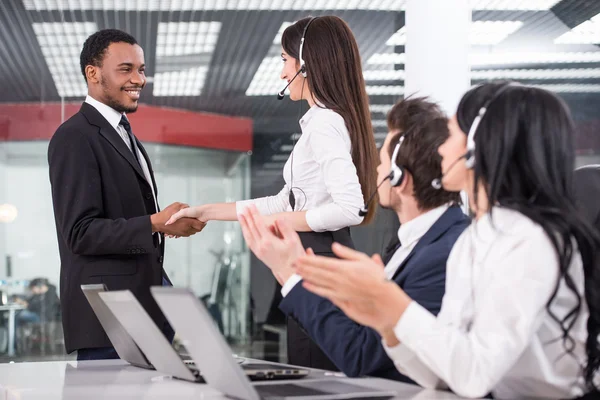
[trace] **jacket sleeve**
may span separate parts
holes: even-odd
[[[395,369],[394,364],[384,349],[379,334],[370,328],[357,324],[349,318],[338,308],[329,301],[307,291],[301,284],[297,284],[287,295],[280,304],[281,311],[296,319],[330,359],[347,375],[353,377],[368,375],[383,376],[386,371]],[[408,261],[402,284],[403,290],[416,302],[421,304],[426,310],[435,315],[439,312],[444,294],[446,263],[451,246],[444,242],[439,245],[429,246],[421,250]],[[396,376],[385,376],[394,379],[401,379],[401,375],[395,370]]]
[[[381,338],[374,330],[356,323],[349,318],[337,307],[327,300],[307,291],[302,285],[298,284],[288,294],[280,304],[280,309],[289,316],[297,320],[307,333],[342,372],[351,377],[356,377],[366,375],[376,375],[381,376],[381,372],[388,370],[395,370],[394,363],[387,355],[381,343]]]

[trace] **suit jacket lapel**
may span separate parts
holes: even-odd
[[[101,114],[92,106],[84,102],[80,111],[86,118],[90,124],[99,128],[100,133],[115,149],[121,156],[125,158],[141,177],[145,180],[146,179],[141,167],[130,150],[123,140],[115,130]]]
[[[415,253],[423,247],[435,241],[449,229],[454,224],[459,220],[465,216],[459,206],[452,206],[441,216],[417,243],[417,244],[401,264],[392,278],[393,280],[397,280],[398,276],[403,272],[406,265]]]

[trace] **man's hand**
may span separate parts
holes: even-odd
[[[182,237],[180,236],[187,237],[199,232],[206,226],[206,223],[193,218],[183,218],[167,226],[165,224],[171,216],[181,210],[190,207],[186,204],[177,202],[170,205],[158,213],[151,215],[152,231],[155,232],[162,232],[169,236]]]

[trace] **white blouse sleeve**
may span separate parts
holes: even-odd
[[[315,129],[311,129],[308,139],[308,144],[315,160],[319,165],[328,193],[332,196],[333,202],[308,210],[306,214],[307,223],[314,232],[333,231],[346,227],[360,224],[364,218],[357,214],[363,205],[364,201],[356,169],[351,156],[349,135],[342,118],[338,119],[325,121],[321,120],[313,121],[310,123],[315,125]]]
[[[236,203],[236,211],[237,215],[241,214],[246,208],[253,204],[257,207],[261,215],[270,215],[286,211],[289,204],[289,189],[287,183],[278,194],[273,196],[268,196],[260,198],[238,201]]]
[[[394,329],[397,338],[410,352],[402,352],[401,348],[389,352],[397,367],[426,388],[438,388],[446,385],[458,395],[469,397],[481,397],[489,393],[515,363],[526,348],[541,324],[547,303],[555,287],[558,277],[558,260],[552,245],[542,229],[515,235],[506,235],[496,242],[483,263],[493,263],[493,279],[488,279],[484,282],[478,281],[472,285],[485,285],[485,296],[478,297],[470,327],[461,329],[460,310],[453,309],[472,287],[459,272],[463,268],[478,268],[478,265],[448,265],[447,286],[440,313],[437,318],[414,301],[408,307]]]

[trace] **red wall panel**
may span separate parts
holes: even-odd
[[[141,104],[136,112],[128,115],[135,135],[143,142],[177,145],[238,151],[247,151],[252,150],[252,119],[225,116],[152,106]],[[20,103],[18,104],[0,104],[0,141],[12,141],[49,140],[61,122],[61,105],[57,103]],[[65,120],[77,112],[80,107],[80,103],[70,103],[65,105]]]

